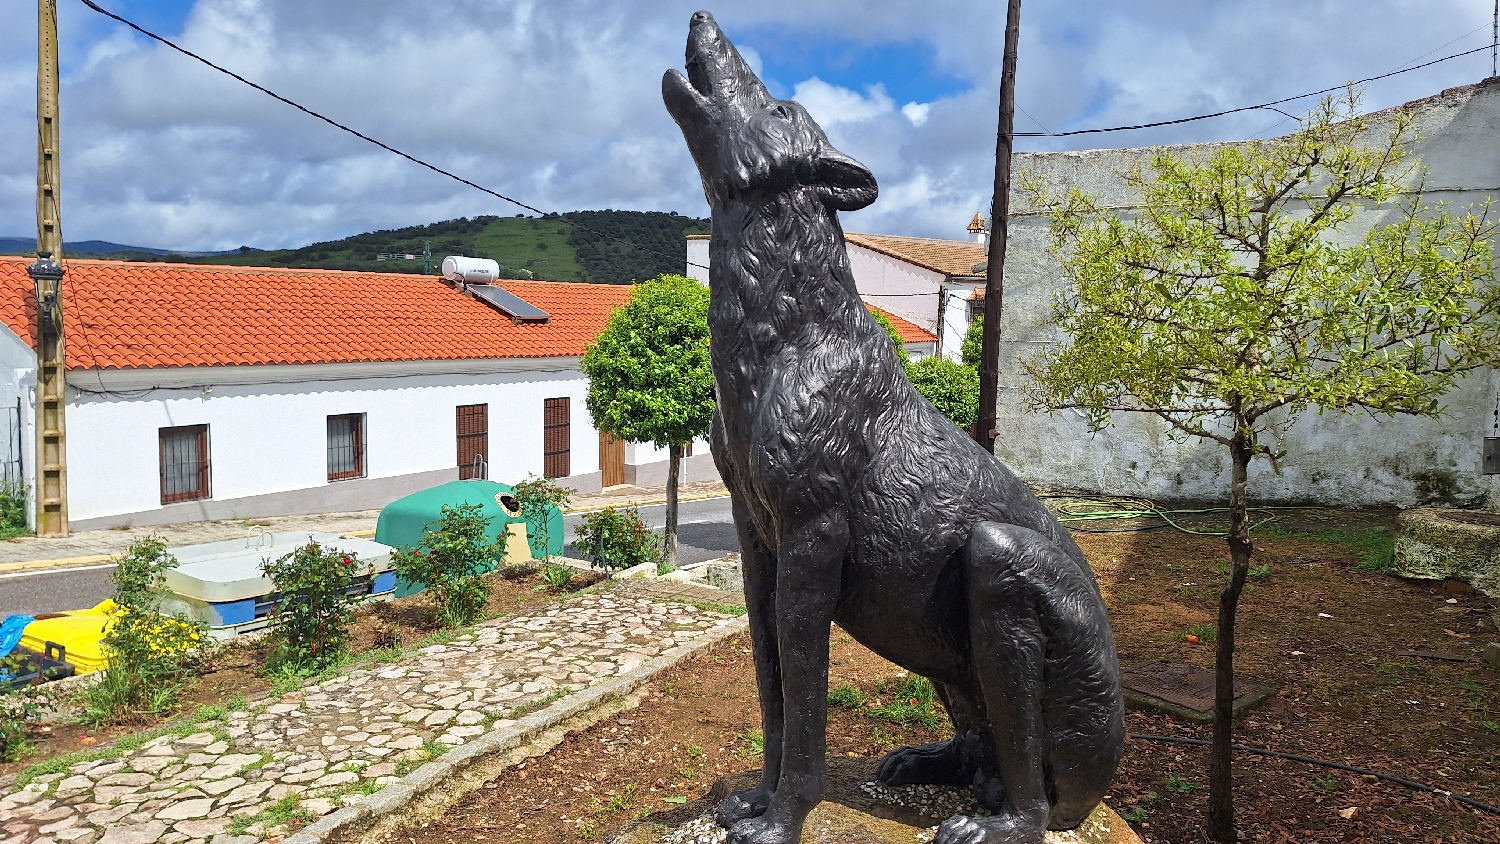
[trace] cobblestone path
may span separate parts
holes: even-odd
[[[282,824],[296,812],[304,821],[371,794],[421,762],[568,693],[607,680],[730,619],[727,615],[631,594],[601,594],[576,597],[552,608],[489,622],[449,641],[413,652],[396,662],[363,666],[326,681],[161,735],[124,752],[101,749],[96,758],[0,791],[0,842],[7,844],[183,844],[245,844],[282,835]]]

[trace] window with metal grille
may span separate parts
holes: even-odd
[[[327,466],[328,480],[333,481],[365,477],[365,450],[364,413],[327,416]]]
[[[211,494],[208,429],[207,425],[159,428],[160,479],[161,499],[162,504],[209,498]]]
[[[484,479],[487,475],[488,443],[487,414],[487,404],[456,406],[457,460],[460,479]]]
[[[544,475],[549,478],[566,477],[570,474],[570,398],[549,398],[544,400]]]
[[[983,318],[985,311],[985,298],[971,299],[968,302],[968,318],[970,323]]]

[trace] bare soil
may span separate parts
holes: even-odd
[[[1480,624],[1497,603],[1451,584],[1408,582],[1355,570],[1356,563],[1379,550],[1390,512],[1287,511],[1257,533],[1256,571],[1241,602],[1237,640],[1237,673],[1278,689],[1277,696],[1237,722],[1236,742],[1374,769],[1500,806],[1500,676],[1476,657],[1485,642],[1500,640]],[[549,844],[604,839],[634,818],[674,809],[706,795],[716,778],[758,768],[755,680],[746,636],[698,655],[660,676],[639,709],[570,736],[548,753],[507,771],[436,820],[392,837],[403,844],[502,842]],[[1382,781],[1298,763],[1238,755],[1235,770],[1237,817],[1244,840],[1258,842],[1500,842],[1500,817]],[[1076,534],[1095,569],[1110,608],[1123,666],[1166,658],[1211,668],[1214,647],[1186,639],[1213,621],[1228,554],[1222,539],[1167,531]],[[1132,817],[1147,842],[1201,842],[1207,795],[1207,750],[1131,739],[1107,802]],[[890,723],[863,708],[830,707],[829,756],[873,759],[893,747],[943,738],[943,730]],[[832,686],[849,682],[872,696],[891,687],[900,670],[835,630],[831,638]],[[1130,733],[1209,738],[1208,728],[1163,716],[1130,712]],[[1403,655],[1404,650],[1443,653],[1462,662]],[[1218,516],[1208,513],[1188,526],[1212,530]]]
[[[25,757],[15,762],[0,764],[0,777],[52,757],[92,747],[123,736],[192,716],[203,706],[216,706],[240,698],[252,700],[268,693],[272,685],[261,670],[271,646],[269,637],[255,637],[248,641],[231,641],[189,679],[176,707],[162,713],[137,715],[97,729],[66,721],[38,727],[30,735],[31,748]],[[433,607],[423,594],[367,604],[357,611],[347,651],[354,656],[376,649],[410,645],[440,630],[433,614]],[[495,618],[558,599],[559,595],[545,588],[534,574],[510,580],[490,574],[491,594],[486,613]],[[570,591],[584,588],[603,578],[597,573],[582,573],[576,577]]]

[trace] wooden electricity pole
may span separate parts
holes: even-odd
[[[36,389],[36,531],[38,536],[59,537],[68,536],[65,422],[65,365],[62,328],[62,257],[63,243],[60,218],[59,95],[56,0],[39,0],[38,77],[38,125],[37,248],[39,260],[28,269],[36,285],[38,371]]]
[[[989,241],[981,358],[979,410],[970,436],[988,451],[994,453],[996,435],[999,368],[999,342],[1003,309],[1004,274],[1008,234],[1008,215],[1010,194],[1016,71],[1018,49],[1021,0],[1008,0],[1000,96],[999,125],[997,137],[995,178],[992,205],[992,233]]]

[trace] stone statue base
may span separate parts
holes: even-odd
[[[825,799],[807,818],[800,844],[925,844],[932,841],[938,824],[954,813],[981,813],[967,790],[941,786],[885,787],[874,782],[878,759],[829,759],[829,786]],[[707,797],[668,811],[659,812],[631,825],[610,838],[608,844],[724,844],[727,832],[716,825],[712,816],[720,801],[729,793],[752,786],[760,779],[758,770],[721,778]],[[1078,829],[1047,833],[1046,844],[1141,844],[1141,839],[1117,813],[1101,804]]]

